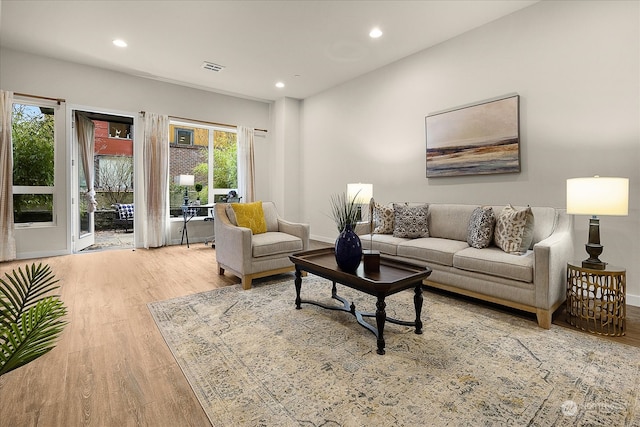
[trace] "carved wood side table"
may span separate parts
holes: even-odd
[[[605,270],[600,270],[582,267],[580,262],[569,262],[567,266],[567,287],[566,310],[567,322],[580,329],[601,335],[614,336],[620,336],[625,335],[626,310],[626,270],[623,268],[607,265]]]

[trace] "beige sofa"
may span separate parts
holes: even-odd
[[[531,207],[534,219],[532,244],[522,256],[507,253],[492,243],[487,247],[480,249],[471,246],[467,243],[469,222],[476,205],[450,204],[428,204],[428,237],[412,238],[395,237],[391,234],[370,233],[376,223],[359,224],[356,230],[360,236],[363,248],[378,250],[385,255],[416,264],[428,266],[433,270],[425,285],[473,297],[536,314],[539,326],[550,329],[553,313],[566,299],[566,266],[573,254],[573,218],[562,210],[549,207]],[[492,206],[496,218],[505,206]],[[373,220],[373,200],[369,212]]]
[[[287,272],[295,269],[289,258],[290,254],[309,249],[309,225],[290,222],[280,218],[273,202],[262,202],[262,207],[266,224],[266,233],[253,234],[250,228],[237,226],[233,214],[229,212],[230,204],[226,203],[216,203],[214,210],[214,225],[216,252],[216,257],[218,265],[218,272],[221,276],[226,271],[241,278],[243,289],[250,289],[253,279]]]

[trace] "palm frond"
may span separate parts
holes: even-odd
[[[54,280],[54,276],[49,266],[40,264],[37,265],[25,266],[25,272],[20,267],[18,271],[13,270],[12,275],[5,273],[6,281],[0,278],[0,325],[8,327],[10,323],[16,323],[23,313],[35,304],[43,296],[60,287],[55,285],[59,280]]]
[[[60,319],[66,314],[66,308],[60,300],[58,295],[51,295],[51,292],[59,287],[49,266],[31,264],[31,266],[26,266],[24,271],[20,268],[5,276],[6,280],[0,278],[0,376],[25,364],[30,362],[51,350],[67,322]]]
[[[12,324],[10,328],[3,328],[0,332],[0,375],[7,373],[43,355],[55,347],[55,342],[67,322],[60,319],[66,314],[66,309],[61,301],[54,297],[45,297],[21,315],[20,322]]]

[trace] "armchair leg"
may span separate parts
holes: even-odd
[[[218,268],[218,274],[220,275],[224,275],[225,269],[219,265]]]

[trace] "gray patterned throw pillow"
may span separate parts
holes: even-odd
[[[393,207],[389,206],[384,206],[374,202],[373,216],[374,222],[374,227],[373,233],[384,234],[392,234],[394,229],[394,211]]]
[[[525,254],[532,243],[534,226],[534,219],[532,211],[530,207],[519,211],[508,204],[502,211],[497,218],[494,236],[495,244],[504,251],[511,254],[520,255]]]
[[[400,204],[394,204],[394,222],[393,237],[414,238],[429,237],[428,224],[428,206],[427,204],[416,206],[408,206]]]
[[[494,230],[496,219],[492,207],[478,207],[474,209],[469,221],[468,228],[467,243],[472,247],[480,249],[488,247],[493,239]]]

